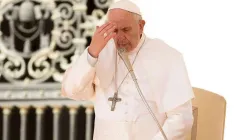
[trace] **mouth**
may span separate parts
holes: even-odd
[[[118,44],[118,47],[125,47],[129,44]]]
[[[125,48],[130,46],[130,43],[128,42],[123,41],[119,41],[117,42],[116,43],[118,48],[125,47]]]

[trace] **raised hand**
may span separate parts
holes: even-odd
[[[91,55],[96,58],[97,58],[99,54],[106,45],[108,41],[116,35],[117,34],[113,31],[117,28],[116,27],[114,23],[111,23],[109,22],[104,24],[100,27],[97,27],[97,28],[93,36],[88,50],[90,54]]]

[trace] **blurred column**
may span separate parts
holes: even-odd
[[[77,111],[77,108],[75,107],[70,107],[70,127],[69,132],[70,130],[69,134],[70,140],[75,140],[75,119]]]
[[[59,140],[59,119],[60,111],[60,107],[54,107],[53,110],[53,140]]]
[[[21,120],[21,124],[20,128],[21,126],[20,131],[20,140],[26,140],[26,128],[27,114],[27,107],[20,107],[20,112]]]
[[[86,108],[86,112],[85,110],[86,116],[86,135],[85,139],[87,140],[91,140],[92,138],[91,139],[92,129],[92,122],[93,108],[91,107]]]
[[[42,117],[44,112],[44,108],[42,107],[37,107],[36,110],[36,140],[42,140],[43,139],[42,135],[43,137],[42,132],[43,134],[43,127],[42,123],[43,119],[42,121],[43,118]]]
[[[8,140],[9,138],[9,118],[11,111],[9,107],[4,107],[3,110],[3,140]]]

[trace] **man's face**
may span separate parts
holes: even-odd
[[[124,10],[118,9],[111,9],[108,15],[108,22],[115,23],[115,24],[117,28],[115,29],[116,35],[114,38],[116,45],[117,48],[123,47],[127,49],[128,52],[132,51],[133,49],[137,47],[137,43],[138,45],[142,32],[143,34],[143,29],[145,22],[146,21],[136,19],[134,15],[134,14],[131,13]]]

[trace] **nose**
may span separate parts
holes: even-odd
[[[123,35],[125,34],[120,33],[122,34],[117,34],[116,39],[117,43],[121,45],[122,44],[126,44],[127,40],[125,36]]]

